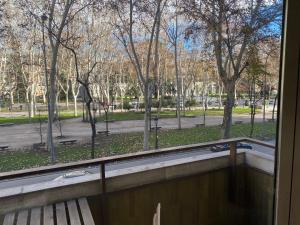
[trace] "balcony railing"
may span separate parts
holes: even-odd
[[[236,183],[236,166],[241,163],[241,158],[237,149],[237,144],[243,142],[274,149],[276,146],[261,141],[249,138],[233,138],[229,139],[209,142],[168,148],[114,156],[65,164],[60,164],[49,166],[18,171],[8,172],[0,174],[0,181],[8,181],[16,179],[46,175],[52,173],[70,171],[81,168],[96,167],[96,171],[99,168],[100,177],[94,178],[92,187],[98,189],[97,194],[101,192],[101,205],[105,206],[106,193],[110,192],[114,189],[110,184],[108,192],[107,190],[107,180],[111,184],[111,178],[113,178],[106,169],[108,164],[124,162],[130,160],[146,159],[152,157],[157,157],[165,155],[180,153],[196,150],[206,149],[218,145],[225,145],[229,146],[229,152],[218,154],[208,154],[212,156],[196,158],[192,161],[187,160],[183,161],[178,164],[165,164],[164,167],[175,167],[176,169],[171,170],[173,175],[170,176],[169,172],[162,172],[168,174],[170,179],[176,177],[175,173],[180,173],[178,177],[192,174],[201,170],[198,169],[205,167],[210,164],[209,168],[201,171],[210,171],[215,168],[224,168],[228,166],[230,167],[229,174],[229,201],[235,201]],[[18,205],[14,208],[15,201],[11,201],[12,198],[25,200],[20,196],[29,194],[21,191],[22,192],[17,191],[10,195],[1,195],[0,198],[7,199],[7,202],[10,207],[6,206],[7,213],[11,210],[20,209],[26,207],[32,207],[36,204],[38,205],[52,203],[59,199],[51,200],[50,202],[43,202],[47,197],[37,200],[35,195],[28,197],[30,204]],[[128,183],[132,182],[136,178],[133,174],[133,179],[130,175],[125,177],[129,178],[121,189],[125,186],[128,187]],[[138,176],[147,176],[147,169],[144,169],[137,172]],[[191,168],[195,166],[196,170],[190,170],[182,173],[182,168]],[[46,191],[56,186],[49,187],[46,183],[43,190]],[[158,179],[149,178],[146,183],[149,182],[156,182]],[[40,191],[41,189],[31,190],[30,193],[34,193]],[[84,189],[81,183],[78,183],[77,190],[79,188]],[[222,166],[212,165],[216,162],[222,164]],[[177,167],[180,163],[188,167]],[[157,169],[154,167],[150,167],[149,171]],[[76,198],[83,197],[82,195],[80,196],[71,196]],[[68,200],[69,197],[63,196],[67,198],[58,200]],[[68,190],[74,190],[71,185]],[[274,167],[271,162],[269,167]],[[218,161],[221,157],[223,161]],[[45,191],[41,193],[45,196]],[[105,215],[101,218],[105,220]],[[88,187],[87,192],[91,191]],[[59,193],[60,189],[59,190],[54,193]],[[34,203],[31,201],[37,201]]]
[[[212,147],[217,145],[221,145],[228,144],[230,147],[230,164],[233,168],[236,164],[237,152],[237,143],[243,142],[255,144],[266,147],[270,148],[275,149],[274,145],[261,141],[255,139],[247,138],[232,138],[230,139],[222,140],[189,145],[172,147],[163,149],[147,151],[135,153],[126,154],[115,156],[101,158],[71,163],[61,164],[36,168],[17,171],[10,172],[0,173],[0,181],[37,175],[41,175],[49,173],[69,170],[73,170],[79,168],[94,166],[99,166],[100,170],[101,178],[101,182],[102,192],[105,193],[106,191],[106,174],[105,169],[107,164],[110,163],[122,162],[122,161],[139,159],[141,158],[157,156],[166,154],[183,152],[188,150],[206,148]]]

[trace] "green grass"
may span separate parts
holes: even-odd
[[[113,112],[115,113],[110,112],[108,115],[109,120],[123,121],[130,120],[144,120],[144,112]],[[26,115],[27,116],[5,117],[0,117],[0,124],[11,123],[18,124],[22,124],[35,123],[39,122],[39,117],[37,114],[34,118],[30,118]],[[203,116],[203,110],[196,109],[198,110],[187,110],[184,115],[187,117]],[[176,118],[176,111],[172,110],[173,111],[164,111],[160,112],[160,118]],[[206,115],[211,116],[223,116],[223,109],[208,109]],[[234,108],[233,114],[250,114],[250,109],[248,108]],[[61,112],[60,115],[61,119],[66,119],[75,118],[74,113],[72,112]],[[41,120],[44,121],[48,119],[47,114],[41,114]],[[98,121],[105,121],[105,116],[103,112],[102,115],[98,119]],[[151,114],[154,116],[157,116],[155,111]],[[184,114],[182,111],[182,117]],[[80,115],[76,117],[80,117]]]
[[[10,117],[0,117],[0,124],[11,123],[18,124],[22,124],[35,123],[39,122],[39,117],[38,115],[33,118],[28,118],[28,116],[24,116]],[[68,112],[63,112],[60,114],[60,118],[64,120],[65,119],[75,118],[74,113]],[[48,118],[49,117],[45,114],[42,114],[40,117],[42,121],[46,121]]]
[[[221,139],[220,126],[212,126],[214,127],[198,128],[191,128],[179,130],[163,130],[159,132],[159,146],[160,148],[184,145],[217,140]],[[26,151],[22,151],[0,152],[0,171],[2,172],[49,165],[50,161],[49,152],[37,152],[28,150]],[[111,143],[99,146],[97,146],[95,151],[96,157],[101,157],[111,155],[116,155],[141,151],[143,148],[143,133],[139,132],[133,133],[115,134],[111,135]],[[57,158],[59,163],[62,163],[90,159],[90,148],[85,145],[79,145],[77,146],[64,147],[60,146],[57,149]],[[276,127],[275,123],[270,122],[266,123],[259,123],[255,124],[254,133],[253,137],[261,140],[274,139],[276,135]],[[250,124],[242,124],[238,125],[233,125],[232,130],[232,137],[237,137],[248,136],[250,132]],[[154,148],[155,139],[154,134],[151,135],[150,144],[151,148]],[[101,144],[101,140],[98,139],[96,142]]]
[[[144,119],[144,112],[135,112],[129,111],[131,112],[113,112],[115,113],[110,112],[108,115],[108,119],[111,120],[121,121],[130,120],[140,120]],[[176,116],[176,111],[172,110],[168,111],[164,111],[160,112],[159,117],[162,118],[175,118]],[[203,110],[196,109],[198,110],[186,110],[185,115],[185,116],[190,117],[198,116],[202,116],[204,112],[203,113]],[[211,116],[223,116],[223,109],[208,109],[206,113],[206,115]],[[245,114],[249,114],[250,112],[250,108],[234,108],[233,110],[233,114],[240,114],[238,115]],[[104,121],[105,117],[104,113],[97,119],[100,121]],[[153,111],[151,115],[156,116],[157,115],[156,111]],[[181,112],[181,115],[184,116],[184,112]],[[258,110],[257,113],[259,112]]]

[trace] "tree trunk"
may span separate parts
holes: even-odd
[[[34,105],[34,84],[31,85],[30,100],[30,118],[33,118],[34,116],[34,110],[35,112]]]
[[[68,110],[69,108],[69,99],[68,88],[66,94],[65,92],[66,102],[66,106]]]
[[[78,115],[77,102],[77,95],[75,95],[73,96],[74,100],[74,114],[76,118]]]
[[[14,94],[12,90],[10,93],[10,105],[13,106],[14,104]]]
[[[34,116],[34,102],[32,93],[31,92],[30,103],[30,110],[31,114],[30,112],[30,117],[33,118]]]
[[[264,78],[263,91],[263,122],[267,121],[266,120],[266,74],[264,74]]]
[[[121,92],[121,112],[123,112],[124,102],[124,96]]]
[[[36,96],[36,92],[34,92],[33,95],[33,100],[34,108],[33,106],[34,112],[33,110],[33,115],[36,116],[37,106]]]
[[[219,109],[223,106],[222,101],[223,88],[223,84],[221,82],[217,82],[219,83],[219,92],[218,90],[219,95],[219,99],[218,100],[219,104],[217,105],[219,105]]]
[[[180,85],[179,72],[178,68],[177,55],[177,47],[174,48],[176,49],[175,52],[176,52],[175,55],[175,59],[176,81],[177,89],[176,93],[177,91],[176,102],[176,112],[178,124],[178,129],[181,129],[181,123],[180,106],[180,89],[181,91]]]
[[[176,108],[176,112],[178,124],[178,129],[181,129],[181,123],[180,106],[180,97],[181,88],[179,75],[178,60],[178,45],[177,41],[178,37],[178,17],[176,13],[175,24],[175,29],[174,46],[174,55],[175,71],[176,79],[177,91]],[[176,2],[176,7],[177,5],[177,0]]]
[[[48,119],[47,139],[48,149],[50,150],[52,163],[56,163],[56,154],[54,145],[53,140],[53,128],[52,130],[55,109],[56,97],[56,77],[57,67],[56,69],[57,64],[58,46],[55,46],[52,50],[51,64],[50,77],[50,82],[49,99],[49,103],[48,101],[49,106]]]
[[[87,103],[86,104],[87,111],[89,119],[89,120],[91,127],[92,131],[91,142],[92,140],[91,147],[91,158],[94,159],[95,157],[95,145],[96,129],[95,120],[92,115],[90,103],[91,102]]]
[[[144,146],[143,146],[145,151],[149,149],[149,137],[150,139],[149,130],[149,121],[150,115],[149,108],[149,84],[145,84],[144,97],[144,103],[145,107],[144,120],[145,125],[144,126]]]
[[[42,91],[43,100],[43,104],[46,104],[46,92],[44,91]]]
[[[249,135],[251,139],[253,137],[254,125],[256,110],[256,96],[255,85],[255,81],[256,80],[252,81],[252,86],[250,94],[251,94],[250,97],[251,116],[251,124],[250,135]]]
[[[26,89],[26,94],[25,92],[26,97],[24,98],[26,98],[26,102],[28,113],[29,120],[31,117],[31,110],[29,96],[29,91],[30,90]]]
[[[226,139],[230,138],[230,132],[232,124],[232,110],[234,105],[235,97],[235,85],[234,81],[228,81],[224,83],[224,86],[227,94],[226,103],[224,107],[224,111],[223,124],[222,126],[223,130],[223,138]]]
[[[277,102],[278,94],[276,94],[273,105],[272,114],[272,121],[276,120],[275,119],[275,109]]]
[[[183,110],[183,115],[186,116],[186,105],[185,107],[186,103],[185,105],[186,101],[186,89],[185,89],[182,96]],[[190,107],[189,105],[189,109],[190,111]]]

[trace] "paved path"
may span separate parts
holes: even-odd
[[[39,130],[39,123],[33,124],[14,125],[7,127],[0,127],[0,145],[8,145],[14,149],[21,149],[30,147],[34,143],[40,143]],[[81,122],[81,118],[76,118],[63,121],[63,135],[71,139],[76,139],[80,141],[88,140],[91,135],[91,131],[89,123],[85,123]],[[109,124],[109,130],[113,133],[118,133],[139,132],[143,131],[144,125],[144,120],[132,120],[130,121],[116,121]],[[170,118],[168,119],[159,119],[159,125],[164,129],[177,129],[177,118]],[[195,127],[195,123],[196,124],[202,123],[202,117],[198,117],[194,118],[182,118],[182,128],[188,128]],[[222,116],[206,116],[206,124],[209,126],[220,125],[222,122]],[[233,121],[237,121],[250,122],[249,115],[234,115]],[[97,125],[97,130],[105,130],[105,123],[100,121]],[[262,115],[258,114],[256,117],[256,122],[262,122]],[[59,132],[56,126],[54,126],[54,137],[58,136]],[[44,140],[46,136],[46,130],[47,124],[43,124],[44,136]],[[56,139],[55,142],[57,143],[60,139]],[[271,116],[267,115],[267,119]]]

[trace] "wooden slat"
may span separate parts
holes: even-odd
[[[78,202],[80,207],[81,214],[83,219],[84,225],[95,225],[90,209],[89,205],[86,198],[80,198],[79,200],[78,198]]]
[[[153,217],[153,225],[159,225],[161,224],[160,221],[161,223],[160,219],[161,221],[160,217],[161,219],[160,213],[161,215],[161,205],[159,202],[158,205],[156,209],[156,212]]]
[[[34,208],[31,210],[30,225],[41,225],[41,208]]]
[[[47,205],[49,206],[45,206],[44,209],[44,216],[43,221],[44,221],[43,225],[54,225],[53,212],[53,206],[51,205]]]
[[[10,214],[6,214],[4,220],[3,225],[13,225],[15,216],[15,213],[8,213]]]
[[[17,225],[27,225],[28,215],[28,211],[26,210],[22,210],[24,211],[20,211],[17,218]]]
[[[67,218],[66,214],[65,205],[64,203],[59,203],[57,204],[56,205],[56,211],[57,225],[67,225]]]
[[[67,202],[69,214],[70,220],[70,224],[73,225],[81,225],[80,219],[77,207],[76,202],[75,200],[72,200]]]

